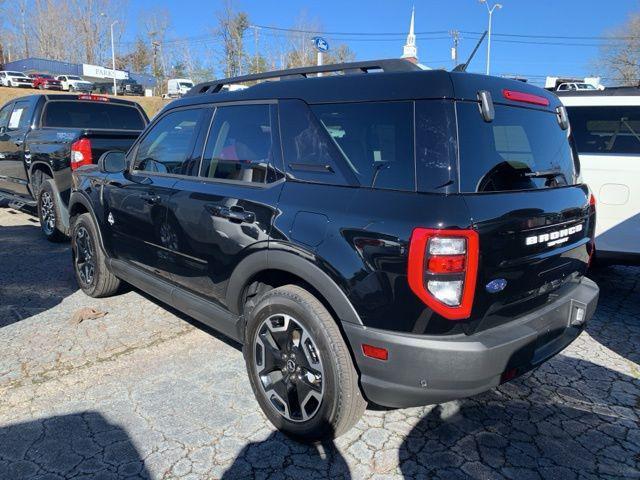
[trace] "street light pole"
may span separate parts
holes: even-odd
[[[118,23],[118,20],[114,20],[116,21],[112,22],[110,27],[111,33],[111,39],[112,59],[113,81],[113,92],[114,96],[118,96],[117,95],[116,74],[115,69],[116,71],[115,60],[114,34],[113,29],[114,25]]]
[[[490,73],[490,63],[491,45],[492,23],[492,16],[493,12],[496,8],[501,10],[502,5],[498,3],[494,4],[491,8],[486,0],[478,0],[485,5],[489,14],[488,27],[488,36],[487,49],[486,70],[486,74],[489,75]]]

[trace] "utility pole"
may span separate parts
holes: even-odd
[[[485,5],[489,14],[488,27],[488,38],[487,49],[486,70],[486,74],[489,75],[490,73],[490,64],[491,44],[492,22],[492,15],[494,10],[503,8],[501,4],[497,3],[490,7],[487,0],[478,0]]]
[[[458,65],[458,48],[460,36],[460,34],[458,30],[452,30],[448,33],[451,35],[453,42],[453,46],[451,52],[451,57],[453,61],[453,65],[454,67]]]
[[[259,73],[258,70],[258,28],[257,26],[253,26],[254,36],[254,72],[252,73]]]
[[[25,46],[25,54],[26,58],[30,58],[30,54],[29,45],[27,31],[26,32],[25,14],[26,6],[24,0],[20,5],[21,18],[22,20],[21,25]]]
[[[113,80],[113,92],[114,96],[117,96],[116,69],[115,58],[114,33],[114,29],[113,31],[114,26],[119,22],[116,20],[111,23],[110,27],[111,39],[112,58]]]
[[[156,93],[161,95],[161,88],[160,75],[157,62],[158,48],[160,47],[160,43],[154,40],[152,40],[153,56],[152,64],[153,74],[156,79],[157,84],[156,85]],[[155,34],[151,33],[152,38]]]

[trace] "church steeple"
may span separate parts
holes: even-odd
[[[407,59],[412,61],[417,62],[417,53],[416,40],[414,31],[414,27],[415,7],[413,7],[411,16],[410,27],[406,43],[403,48],[403,53],[401,58]]]

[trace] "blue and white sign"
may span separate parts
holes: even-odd
[[[327,41],[324,38],[320,37],[314,37],[313,39],[315,47],[318,51],[323,52],[327,52],[329,49],[329,45]]]

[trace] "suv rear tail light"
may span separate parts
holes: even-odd
[[[93,162],[91,146],[90,139],[84,138],[74,142],[71,146],[71,153],[70,166],[72,171],[73,171],[84,165],[91,165]]]
[[[479,240],[477,232],[473,230],[445,230],[417,228],[412,233],[409,247],[408,268],[408,282],[411,289],[424,303],[437,313],[448,319],[457,320],[468,318],[471,314],[476,284],[479,252]]]

